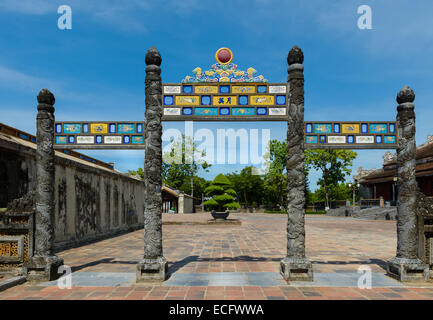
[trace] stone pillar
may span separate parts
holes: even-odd
[[[388,261],[387,267],[387,271],[389,275],[396,277],[401,281],[428,280],[429,274],[429,270],[428,265],[424,264],[419,258],[417,253],[418,247],[417,201],[416,162],[415,122],[414,103],[415,95],[412,89],[408,87],[404,87],[397,95],[398,108],[397,123],[398,142],[397,155],[397,183],[398,189],[397,212],[397,252],[395,257]]]
[[[137,266],[137,282],[154,281],[161,281],[165,280],[168,268],[167,261],[163,256],[162,237],[162,178],[161,174],[162,164],[162,125],[161,121],[162,113],[162,97],[161,68],[161,57],[156,48],[152,47],[147,53],[145,59],[146,64],[145,95],[145,161],[144,165],[145,185],[144,238],[144,255]]]
[[[42,89],[37,97],[38,102],[37,127],[36,173],[36,194],[35,217],[35,240],[33,256],[29,260],[23,267],[23,273],[26,275],[28,280],[53,280],[59,277],[58,268],[63,264],[63,260],[55,255],[53,251],[54,235],[54,177],[55,173],[54,154],[54,107],[55,99],[53,94],[48,89]]]
[[[287,201],[288,222],[287,225],[287,256],[280,262],[280,271],[284,279],[288,281],[292,280],[313,281],[313,271],[311,262],[305,257],[305,223],[304,219],[305,211],[305,201],[304,144],[304,95],[303,54],[300,48],[294,46],[288,55],[287,59],[289,66],[288,71],[289,75],[288,79],[289,91],[288,127],[287,134],[287,184],[288,188]]]
[[[181,192],[178,197],[178,209],[179,207],[178,212],[180,214],[184,214],[185,212],[185,194],[182,192]]]

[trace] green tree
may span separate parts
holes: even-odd
[[[209,186],[211,182],[212,181],[208,181],[202,177],[194,176],[193,181],[194,190],[194,194],[196,194],[196,197],[201,199],[201,198],[204,193],[205,188]],[[186,185],[182,187],[183,189],[188,190],[190,186],[188,183],[187,185]]]
[[[305,201],[306,205],[311,204],[312,204],[313,200],[313,194],[310,189],[309,186],[309,182],[308,177],[309,173],[309,169],[307,165],[304,166],[305,182],[305,187],[304,191],[305,197]]]
[[[346,200],[351,200],[352,198],[352,189],[348,187],[347,183],[341,183],[336,186],[330,186],[329,189],[330,190],[329,197],[329,201]],[[313,195],[314,199],[318,202],[324,199],[325,197],[325,191],[324,187],[320,187],[315,191]]]
[[[240,208],[239,203],[235,202],[236,192],[232,187],[232,184],[228,178],[222,174],[218,174],[215,178],[210,185],[205,190],[205,194],[209,197],[213,197],[203,203],[207,208],[214,209],[221,211],[228,209],[236,209]]]
[[[260,175],[253,174],[254,167],[249,166],[242,169],[240,173],[236,171],[226,175],[232,183],[235,190],[239,197],[239,202],[246,205],[246,206],[253,205],[253,206],[262,204],[264,195],[264,182]]]
[[[194,197],[194,178],[199,170],[202,169],[207,172],[211,166],[203,159],[206,155],[204,151],[200,153],[197,149],[196,145],[191,137],[183,135],[177,141],[171,140],[171,147],[170,151],[163,154],[163,167],[162,174],[164,183],[174,188],[185,192]],[[189,180],[189,186],[184,182]]]
[[[287,173],[286,169],[287,155],[287,141],[271,140],[269,146],[267,154],[264,155],[265,161],[266,173],[264,177],[264,182],[266,198],[266,202],[270,204],[279,204],[283,207],[286,207],[287,203]],[[306,203],[311,203],[311,193],[309,189],[308,176],[308,166],[306,165],[304,169],[305,171],[305,193]]]
[[[163,154],[162,170],[161,174],[163,183],[173,188],[194,196],[194,190],[196,190],[196,194],[201,195],[207,185],[206,180],[197,176],[197,171],[202,170],[208,172],[211,165],[204,161],[205,153],[197,151],[191,137],[186,137],[183,135],[176,141],[172,140],[170,141],[171,145],[170,151]],[[138,175],[144,180],[144,172],[142,168],[140,168],[136,171],[129,171],[129,175]]]
[[[323,188],[325,201],[325,206],[329,208],[330,195],[335,188],[341,183],[345,181],[345,177],[351,174],[351,168],[353,161],[357,156],[356,152],[349,150],[334,150],[330,149],[320,150],[313,150],[305,150],[305,162],[309,169],[312,168],[322,172],[322,176],[318,181],[318,185]]]
[[[138,177],[142,180],[144,180],[144,172],[143,168],[139,168],[135,171],[129,170],[128,173],[129,175]]]
[[[287,198],[283,196],[287,194],[287,175],[286,171],[287,153],[287,141],[270,140],[268,149],[268,153],[264,155],[266,173],[264,176],[264,184],[268,203],[277,204],[284,207],[286,206]]]

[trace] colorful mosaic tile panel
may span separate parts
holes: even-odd
[[[374,136],[356,136],[356,140],[355,138],[356,143],[363,144],[371,144],[375,142]]]
[[[285,85],[279,85],[277,86],[269,86],[269,93],[286,93],[287,91],[287,86]]]
[[[66,144],[67,142],[67,136],[56,136],[56,143],[59,144]]]
[[[122,136],[104,136],[104,143],[107,144],[121,144],[122,142]]]
[[[95,137],[93,136],[77,136],[77,144],[94,144],[95,140]]]
[[[277,95],[276,98],[276,104],[279,105],[285,105],[286,103],[286,96],[281,95]]]
[[[212,101],[214,106],[221,105],[226,105],[230,106],[237,105],[237,96],[213,96],[213,101]]]
[[[171,96],[164,96],[164,105],[173,105],[174,103],[174,101],[173,96],[169,95]]]
[[[257,110],[257,115],[267,115],[267,108],[265,107],[258,107]]]
[[[318,137],[316,136],[306,136],[306,143],[313,144],[317,144],[318,142]]]
[[[384,143],[389,144],[395,144],[396,142],[396,136],[384,136]]]
[[[81,133],[81,124],[69,124],[65,123],[63,126],[63,132],[69,134],[74,134]]]
[[[385,124],[370,124],[370,133],[377,133],[375,134],[387,133],[387,125]]]
[[[346,142],[346,137],[344,136],[328,136],[328,143],[331,144],[345,144]]]
[[[182,92],[188,94],[193,93],[193,87],[190,85],[185,85],[183,86],[182,87]]]
[[[315,124],[314,127],[314,132],[317,133],[332,133],[332,125],[330,124]]]
[[[239,96],[239,105],[248,105],[248,96]]]
[[[211,115],[217,115],[218,113],[218,108],[208,108],[196,107],[194,110],[194,114],[197,115],[201,116],[206,115],[210,116]]]
[[[269,115],[274,116],[282,116],[286,115],[286,108],[269,108]]]
[[[334,133],[341,133],[341,125],[339,124],[334,124],[334,130],[333,128]]]
[[[202,96],[201,97],[201,105],[211,105],[211,97],[206,95]]]
[[[143,144],[144,140],[143,142],[143,136],[132,136],[131,140],[132,144]]]
[[[164,94],[180,94],[181,92],[181,86],[164,86]]]
[[[220,111],[219,114],[222,115],[230,115],[230,108],[226,107],[222,107],[221,109],[220,107]]]
[[[182,109],[178,108],[171,108],[165,107],[164,110],[164,115],[171,116],[179,116],[180,114],[180,110]]]
[[[255,108],[250,108],[246,107],[248,108],[232,108],[232,115],[255,115]]]
[[[274,96],[258,95],[252,95],[254,96],[250,96],[250,104],[253,105],[274,105],[275,103],[275,98]]]
[[[108,133],[108,124],[100,123],[94,123],[90,124],[90,131],[91,133],[104,134]]]
[[[183,105],[199,105],[199,100],[200,102],[199,96],[176,96],[175,99],[175,104],[180,106]]]
[[[358,124],[342,124],[341,127],[342,128],[341,130],[343,134],[355,134],[360,133],[360,125]]]
[[[118,124],[117,132],[120,133],[124,134],[135,133],[135,125],[133,124],[128,124],[124,123],[126,124]]]
[[[185,115],[187,115],[188,116],[193,114],[193,108],[189,107],[184,107],[182,110],[182,114]]]
[[[232,86],[232,93],[242,94],[249,93],[255,93],[255,86]]]
[[[218,93],[218,86],[195,86],[195,91],[193,92],[198,93],[213,94]]]

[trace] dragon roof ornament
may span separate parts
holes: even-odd
[[[209,70],[203,71],[202,68],[198,67],[192,70],[194,76],[186,76],[182,81],[182,83],[209,83],[228,82],[232,83],[245,82],[267,82],[263,75],[256,75],[257,71],[251,67],[245,71],[241,70],[238,70],[238,66],[232,62],[233,58],[233,54],[231,50],[227,48],[219,48],[216,53],[215,56],[217,63],[213,64]]]

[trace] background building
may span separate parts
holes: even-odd
[[[397,162],[396,153],[386,152],[383,157],[383,167],[379,169],[365,170],[360,167],[355,178],[360,184],[359,197],[366,199],[377,199],[382,197],[392,205],[396,205],[397,193]],[[423,193],[427,196],[433,196],[433,136],[428,136],[427,142],[417,147],[416,156],[416,177],[419,189]]]

